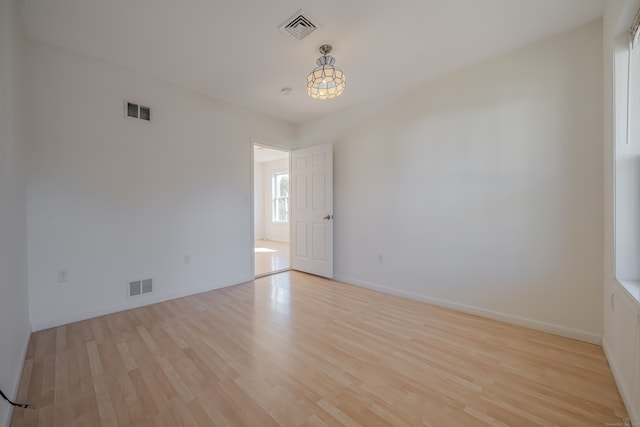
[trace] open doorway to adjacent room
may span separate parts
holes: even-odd
[[[289,162],[289,152],[254,144],[254,226],[255,276],[257,277],[288,270],[290,266],[289,237],[290,226],[289,221]]]

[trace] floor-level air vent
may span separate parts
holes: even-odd
[[[145,106],[134,103],[129,101],[125,101],[125,116],[128,118],[138,119],[150,122],[151,116],[150,107]]]
[[[142,280],[142,294],[144,294],[151,293],[153,289],[152,284],[152,279],[144,279],[146,280]]]
[[[138,280],[129,282],[128,289],[128,296],[131,297],[138,296],[154,292],[153,291],[153,286],[152,279],[145,279],[143,280]]]
[[[139,281],[134,281],[129,283],[129,296],[136,296],[141,295],[141,281],[137,280]]]
[[[310,34],[318,28],[318,25],[313,22],[306,13],[301,10],[299,10],[283,23],[279,26],[280,30],[300,40],[301,40]]]

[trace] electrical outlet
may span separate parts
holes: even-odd
[[[60,283],[64,283],[68,282],[69,279],[68,272],[67,270],[58,270],[58,282]]]
[[[378,254],[377,257],[377,263],[382,263],[383,261],[383,256],[382,254]]]

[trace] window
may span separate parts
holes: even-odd
[[[640,265],[638,261],[640,254],[640,204],[637,199],[640,192],[640,123],[637,118],[640,114],[640,42],[638,38],[638,28],[640,24],[640,12],[633,15],[629,14],[627,19],[635,16],[630,31],[626,23],[620,22],[621,30],[616,37],[614,46],[615,118],[614,127],[615,147],[615,176],[614,180],[615,190],[614,194],[615,206],[615,268],[616,278],[623,283],[640,283]]]
[[[289,173],[277,173],[273,175],[272,200],[273,200],[272,207],[272,216],[273,222],[280,223],[287,223],[289,220]]]

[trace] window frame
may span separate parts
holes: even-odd
[[[280,185],[279,185],[281,177],[286,177],[287,181],[289,180],[289,171],[280,171],[272,173],[272,216],[271,214],[272,223],[277,224],[288,224],[290,216],[289,203],[289,190],[290,182],[287,183],[287,191],[286,195],[282,195]],[[279,211],[278,207],[280,201],[284,201],[285,207],[285,214],[287,216],[283,219],[279,217]]]

